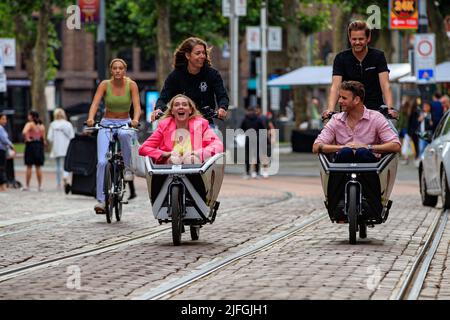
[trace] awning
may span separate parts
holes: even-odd
[[[268,86],[297,85],[331,85],[332,77],[332,66],[305,66],[288,73],[268,82]],[[398,63],[396,64],[388,64],[390,81],[395,81],[401,77],[406,75],[412,71],[409,63]]]
[[[450,61],[449,61],[436,65],[436,74],[435,81],[439,83],[446,82],[450,82]],[[416,83],[416,77],[413,75],[408,75],[399,79],[400,84],[401,83]]]

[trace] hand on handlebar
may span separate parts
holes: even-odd
[[[338,112],[327,110],[326,110],[322,113],[321,117],[322,121],[328,120],[331,119],[332,116]]]
[[[397,120],[398,120],[398,115],[399,117],[397,110],[396,110],[392,108],[391,107],[388,111],[390,118]]]
[[[139,124],[139,121],[135,120],[131,120],[131,125],[130,123],[131,127],[136,128],[138,128]]]
[[[159,119],[163,114],[163,112],[161,110],[157,109],[153,111],[151,115],[151,122],[152,122]]]
[[[93,127],[95,123],[96,122],[92,119],[87,119],[85,123],[88,127]]]
[[[227,111],[225,109],[221,108],[219,108],[217,114],[217,116],[218,118],[224,120],[222,119],[226,119],[227,113]]]

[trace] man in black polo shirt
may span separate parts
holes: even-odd
[[[391,116],[396,117],[397,113],[393,108],[393,101],[392,94],[389,82],[389,71],[384,53],[380,50],[368,47],[371,37],[371,31],[365,21],[355,21],[350,23],[348,30],[348,35],[351,45],[351,49],[347,49],[336,55],[333,65],[333,71],[332,82],[326,111],[324,111],[323,116],[335,110],[335,106],[339,96],[339,88],[342,82],[351,80],[361,82],[364,86],[366,94],[364,101],[364,105],[369,109],[378,110],[381,105],[388,105]]]

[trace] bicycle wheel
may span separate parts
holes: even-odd
[[[104,179],[104,185],[105,205],[106,217],[107,223],[111,223],[112,219],[112,216],[114,208],[115,201],[114,200],[114,189],[113,178],[114,174],[113,172],[113,168],[110,162],[108,162],[105,168]]]
[[[356,185],[350,185],[349,188],[349,196],[348,211],[349,233],[349,243],[352,244],[356,244],[357,217],[358,213],[357,212],[357,189]]]
[[[123,170],[122,170],[117,167],[116,166],[118,173],[117,171],[115,177],[116,175],[117,196],[116,198],[117,200],[115,204],[115,212],[116,220],[119,221],[121,220],[122,212],[122,202],[125,189],[125,185],[123,177]]]
[[[172,228],[172,232],[173,244],[176,246],[180,245],[181,241],[181,236],[183,227],[182,218],[182,209],[181,198],[182,196],[180,187],[175,185],[171,190],[171,210]]]

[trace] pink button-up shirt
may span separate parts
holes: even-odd
[[[347,113],[343,112],[333,115],[332,119],[327,124],[316,139],[314,144],[318,143],[338,145],[344,145],[351,142],[359,144],[383,144],[389,142],[393,142],[401,144],[397,135],[392,129],[384,116],[380,112],[368,109],[364,107],[363,117],[358,122],[353,131],[347,124]]]

